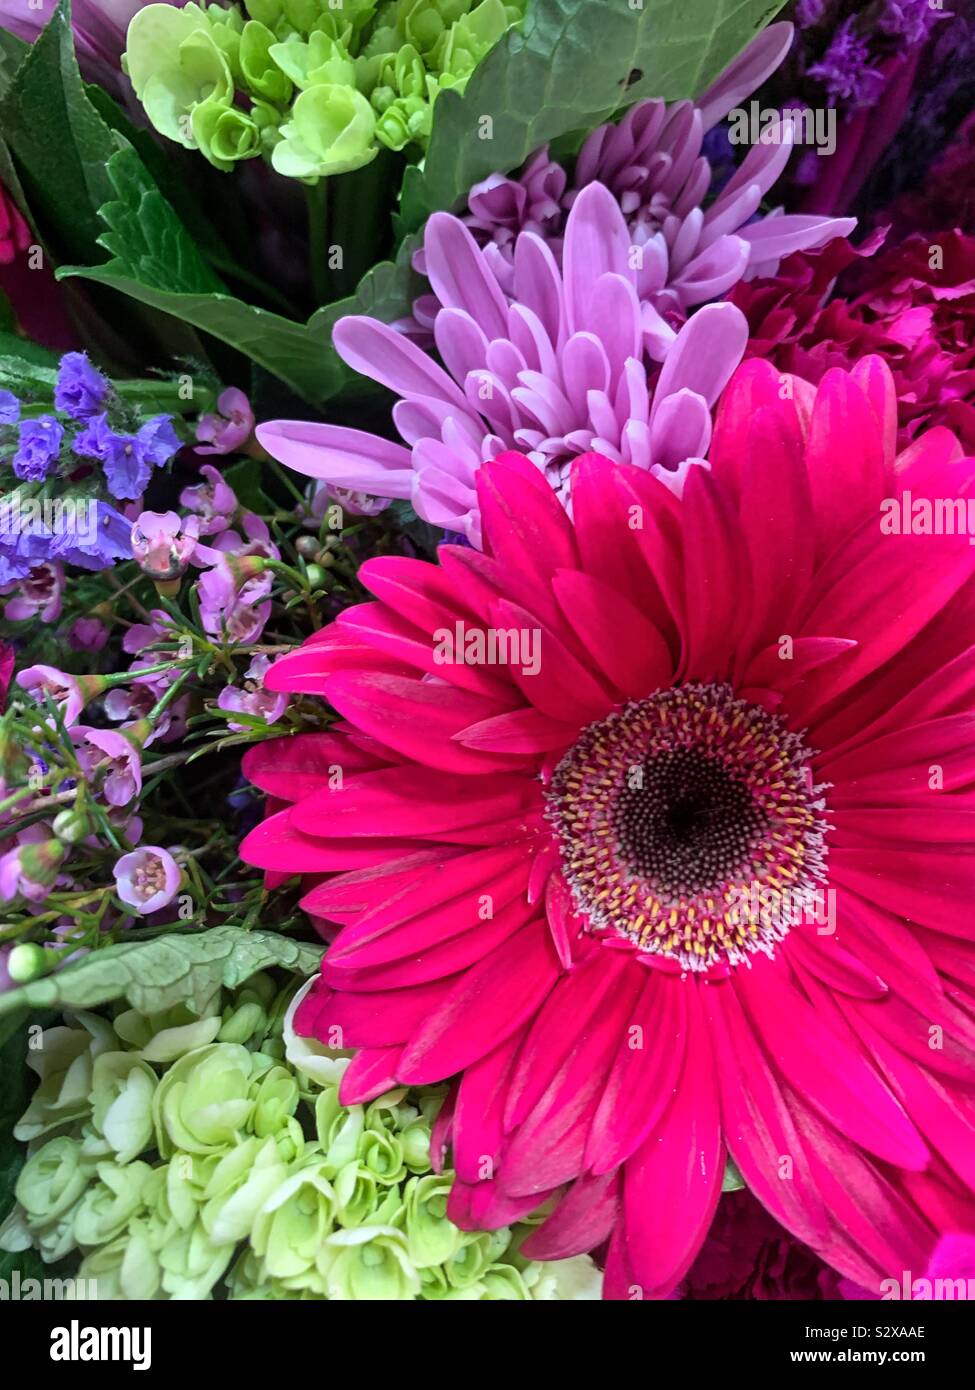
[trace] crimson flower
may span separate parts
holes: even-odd
[[[394,1086],[458,1078],[436,1133],[457,1171],[448,1212],[464,1228],[498,1228],[550,1200],[553,1210],[523,1246],[526,1257],[557,1258],[608,1244],[606,1297],[667,1297],[688,1272],[714,1218],[728,1153],[767,1212],[819,1257],[862,1287],[924,1265],[940,1234],[966,1228],[975,1182],[975,943],[971,913],[975,803],[975,550],[965,534],[925,534],[891,524],[887,499],[968,498],[975,470],[947,429],[933,430],[896,454],[894,383],[881,361],[870,358],[813,386],[754,361],[738,369],[720,406],[708,467],[690,469],[682,500],[650,473],[589,454],[574,463],[570,513],[530,462],[509,452],[477,474],[486,551],[443,545],[438,564],[388,556],[366,561],[359,576],[376,601],[353,607],[270,670],[267,688],[324,696],[342,717],[333,731],[255,746],[245,757],[247,775],[284,806],[245,838],[242,857],[268,870],[306,876],[305,910],[338,931],[296,1020],[297,1032],[359,1050],[344,1076],[342,1101],[363,1103]]]

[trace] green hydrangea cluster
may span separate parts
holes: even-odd
[[[207,1299],[467,1300],[599,1298],[601,1277],[588,1256],[545,1264],[524,1260],[517,1251],[531,1224],[489,1233],[461,1232],[445,1215],[453,1174],[431,1171],[431,1128],[443,1099],[443,1088],[398,1089],[365,1106],[342,1106],[337,1088],[350,1057],[294,1035],[290,1022],[300,996],[260,973],[234,994],[219,990],[194,1013],[186,1004],[150,1017],[129,1009],[109,1020],[82,1011],[38,1035],[28,1059],[40,1082],[14,1133],[31,1147],[16,1184],[16,1205],[0,1229],[0,1248],[15,1252],[34,1247],[48,1263],[80,1252],[79,1280],[95,1281],[100,1299]]]
[[[442,88],[462,90],[475,66],[507,29],[523,17],[525,0],[312,0],[247,0],[246,5],[150,4],[136,13],[129,26],[123,65],[153,125],[166,137],[202,152],[219,170],[231,170],[238,161],[263,155],[279,173],[313,183],[323,176],[350,172],[372,161],[381,145],[397,151],[413,144],[423,150],[430,133],[433,103]]]

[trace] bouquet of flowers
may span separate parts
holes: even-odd
[[[921,0],[285,0],[0,0],[0,1280],[108,1300],[828,1300],[975,1295],[975,855],[975,7]]]

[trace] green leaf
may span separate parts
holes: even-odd
[[[697,96],[781,8],[784,0],[642,0],[642,8],[632,8],[623,0],[532,0],[523,26],[509,31],[474,71],[462,96],[449,89],[437,95],[430,145],[422,167],[409,167],[404,178],[400,227],[416,231],[432,211],[452,208],[473,184],[495,171],[507,172],[519,166],[536,148],[573,130],[592,128],[621,108],[648,96],[672,100]],[[484,138],[485,117],[491,117],[490,137]]]
[[[0,97],[6,92],[10,85],[18,68],[28,54],[30,46],[14,34],[0,27]]]
[[[118,150],[109,161],[108,172],[116,195],[100,211],[108,229],[99,240],[114,257],[99,267],[69,266],[60,268],[58,277],[77,276],[109,286],[142,303],[161,310],[229,344],[282,381],[306,401],[319,405],[338,392],[351,377],[330,343],[334,322],[345,313],[371,313],[388,321],[409,312],[415,280],[408,261],[413,247],[405,245],[395,263],[383,262],[365,276],[354,296],[317,311],[305,325],[242,302],[225,292],[196,249],[194,243],[130,146]]]
[[[739,1170],[733,1159],[728,1158],[726,1164],[722,1185],[722,1192],[727,1192],[739,1190],[745,1188],[745,1183]]]
[[[0,359],[12,358],[19,361],[24,368],[47,368],[56,374],[59,358],[57,353],[31,340],[9,332],[0,332]],[[3,370],[2,360],[0,360],[0,375]]]
[[[115,138],[87,100],[75,57],[68,4],[63,1],[21,63],[0,100],[0,130],[13,157],[36,219],[45,227],[50,248],[57,257],[68,255],[76,259],[89,256],[100,232],[98,209],[112,193],[105,165],[116,148]]]
[[[161,1011],[181,1002],[200,1008],[218,985],[233,989],[257,971],[276,966],[306,976],[317,970],[323,948],[264,931],[246,931],[234,926],[222,926],[199,934],[168,934],[148,940],[122,942],[91,953],[63,971],[32,982],[0,996],[0,1014],[23,1007],[69,1009],[91,1009],[124,997],[132,1007],[149,1014]]]
[[[52,398],[58,372],[43,359],[36,361],[23,355],[23,349],[34,346],[23,340],[18,340],[13,334],[0,334],[0,386],[21,397],[38,395],[45,398]],[[4,349],[8,343],[16,344],[16,355],[7,355]]]

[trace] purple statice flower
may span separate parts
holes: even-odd
[[[16,424],[20,417],[20,402],[12,393],[6,390],[0,390],[0,425],[9,425]]]
[[[151,511],[142,511],[132,528],[131,539],[133,557],[144,572],[158,582],[177,580],[184,572],[189,564],[195,550],[199,533],[199,520],[192,516],[184,520],[175,512],[158,513]]]
[[[102,650],[107,643],[109,635],[108,627],[97,617],[83,617],[75,620],[68,633],[68,642],[73,650],[95,652]]]
[[[243,687],[228,685],[221,690],[217,702],[219,709],[244,713],[263,720],[267,724],[273,724],[280,718],[287,706],[287,695],[266,690],[264,686],[264,678],[272,660],[264,654],[253,657],[245,673],[245,682]],[[228,729],[237,732],[245,732],[248,726],[229,720]]]
[[[855,32],[857,20],[852,15],[838,27],[821,61],[809,67],[807,75],[823,84],[830,106],[842,104],[849,109],[873,107],[884,89],[885,77],[881,69],[871,65],[871,48],[869,39]]]
[[[5,606],[4,615],[8,621],[23,621],[35,618],[46,624],[55,622],[61,613],[64,584],[64,567],[58,562],[46,562],[31,569],[27,577],[20,582]]]
[[[687,465],[705,455],[711,437],[711,408],[740,360],[747,340],[747,321],[733,305],[719,304],[700,309],[674,336],[664,365],[649,378],[645,352],[646,317],[638,296],[630,233],[617,200],[605,185],[595,181],[582,190],[567,219],[561,271],[547,243],[533,232],[518,233],[513,254],[513,298],[509,304],[483,252],[459,218],[437,212],[426,225],[427,272],[440,304],[433,330],[443,368],[396,329],[365,316],[342,318],[334,329],[334,342],[343,361],[401,396],[392,414],[405,445],[352,429],[327,424],[281,421],[258,427],[258,440],[272,456],[303,474],[382,497],[410,498],[420,517],[479,544],[480,530],[475,480],[481,464],[512,448],[526,454],[564,498],[572,459],[590,450],[659,474],[679,491]]]
[[[131,523],[109,504],[100,500],[89,503],[91,524],[88,530],[67,531],[59,540],[56,552],[64,563],[96,572],[112,565],[118,560],[131,559]]]
[[[222,392],[217,401],[217,413],[206,414],[201,417],[196,428],[196,437],[199,442],[196,452],[202,454],[229,454],[242,449],[247,443],[254,429],[255,419],[248,398],[244,392],[236,388],[228,388]]]
[[[934,7],[928,0],[885,0],[882,12],[877,20],[878,28],[886,34],[903,39],[907,46],[915,47],[925,42],[934,26],[938,21],[952,17],[948,11]]]
[[[72,729],[72,738],[77,747],[79,762],[87,778],[92,779],[97,776],[102,777],[102,794],[109,805],[119,807],[128,805],[141,792],[142,780],[141,756],[137,744],[122,731],[99,729],[78,725]]]
[[[24,420],[20,426],[17,450],[13,458],[13,470],[16,476],[23,481],[38,482],[43,481],[58,457],[64,433],[63,426],[51,415]]]
[[[795,12],[796,22],[800,29],[804,29],[813,27],[820,22],[823,17],[826,7],[826,0],[798,0]]]
[[[54,404],[57,409],[75,420],[86,420],[99,413],[109,393],[109,382],[91,363],[84,352],[72,352],[64,355],[60,360],[59,371],[54,393]]]
[[[718,167],[712,165],[713,146],[707,138],[732,110],[740,107],[781,63],[792,42],[793,26],[784,22],[765,29],[696,102],[640,101],[617,124],[609,123],[594,130],[580,150],[571,183],[543,147],[517,176],[493,175],[472,189],[465,219],[508,299],[513,291],[513,247],[518,233],[527,230],[544,237],[558,264],[567,214],[587,184],[598,181],[611,190],[624,216],[631,243],[641,251],[636,286],[645,314],[647,348],[654,360],[662,360],[674,338],[674,330],[695,306],[723,296],[736,283],[793,251],[813,249],[852,230],[855,222],[804,215],[759,216],[759,205],[786,167],[794,142],[794,130],[784,122],[777,141],[756,144],[736,171],[729,165],[726,140],[718,145]],[[398,326],[426,346],[422,331],[430,328],[438,306],[435,295],[421,297],[414,307],[414,318]],[[425,272],[425,247],[415,258],[416,269]]]
[[[171,853],[160,846],[144,846],[121,857],[115,865],[113,871],[118,897],[136,915],[148,915],[169,905],[177,894],[181,880],[181,871]]]
[[[116,432],[109,424],[106,412],[90,418],[85,429],[79,432],[74,441],[73,449],[80,457],[98,459],[102,464],[107,484],[113,497],[120,500],[137,500],[142,494],[149,481],[153,468],[166,464],[180,448],[180,442],[173,429],[170,417],[162,415],[148,421],[133,435]]]

